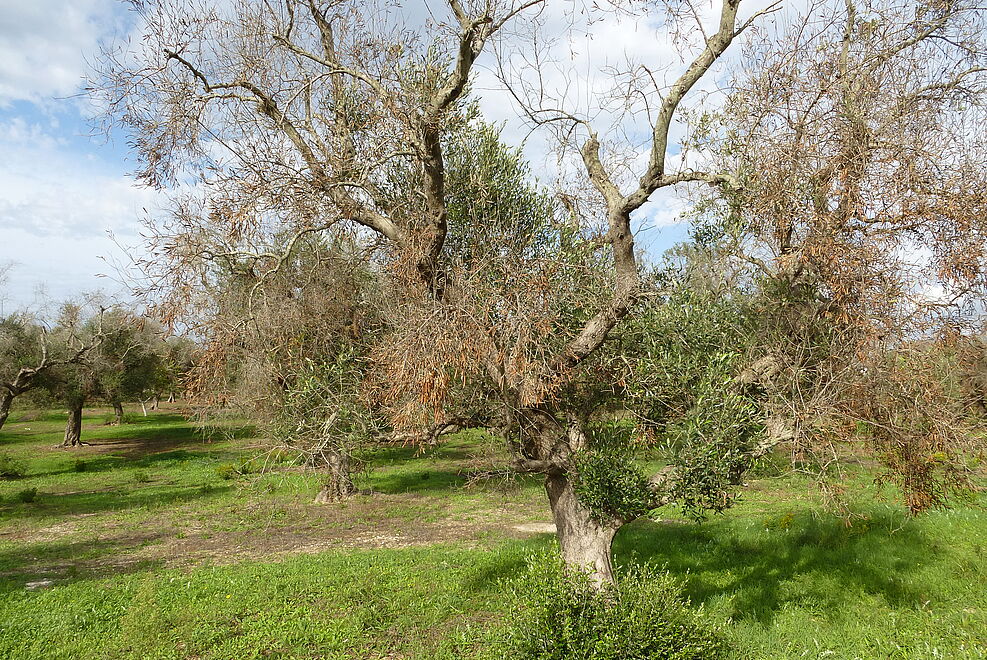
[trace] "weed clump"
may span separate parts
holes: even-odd
[[[17,479],[26,476],[26,467],[24,463],[12,457],[7,452],[0,453],[0,478],[5,479]]]
[[[224,463],[216,466],[215,471],[220,478],[226,480],[232,480],[242,476],[246,476],[255,473],[257,470],[250,460],[246,460],[237,464],[231,463]]]
[[[510,617],[498,642],[498,655],[547,660],[714,660],[725,656],[727,648],[717,627],[681,598],[679,587],[668,574],[646,567],[632,569],[622,576],[617,586],[596,590],[587,575],[567,568],[558,556],[539,554],[529,560],[528,570],[521,578],[509,585]]]
[[[31,503],[37,500],[38,489],[36,487],[32,487],[20,491],[15,495],[15,499],[23,503]]]
[[[231,463],[224,463],[216,466],[215,471],[218,477],[225,480],[231,480],[235,478],[239,475],[236,466]]]

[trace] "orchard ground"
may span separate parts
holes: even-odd
[[[550,516],[539,480],[469,486],[463,468],[485,440],[478,432],[465,432],[424,453],[401,445],[378,449],[357,481],[362,493],[338,505],[315,505],[316,478],[246,431],[207,441],[182,416],[178,405],[143,416],[131,410],[125,425],[109,427],[110,410],[86,410],[82,449],[59,449],[65,414],[16,412],[0,434],[0,450],[23,468],[25,476],[0,480],[0,658],[454,658],[487,656],[504,617],[510,580],[524,570],[527,555],[552,543]],[[826,510],[808,479],[765,469],[754,475],[738,507],[698,524],[665,510],[658,519],[633,523],[618,534],[614,550],[618,564],[649,563],[663,567],[683,584],[683,593],[721,627],[740,658],[987,658],[987,515],[984,498],[909,520],[890,488],[877,486],[865,465],[855,475],[862,487],[853,525]]]

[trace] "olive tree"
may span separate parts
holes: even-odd
[[[809,9],[750,43],[751,56],[735,73],[735,83],[718,117],[696,132],[696,144],[711,147],[721,167],[736,176],[737,186],[723,191],[714,214],[723,229],[722,239],[759,279],[765,310],[759,330],[760,350],[744,377],[763,390],[771,435],[792,448],[794,458],[837,466],[841,442],[863,429],[914,511],[943,503],[950,486],[963,486],[968,472],[962,455],[977,435],[962,424],[929,343],[954,343],[957,337],[980,332],[987,269],[985,212],[987,52],[983,39],[986,15],[976,3],[927,4],[895,0],[849,1],[830,7]]]
[[[159,387],[166,374],[163,354],[165,346],[158,327],[148,320],[140,318],[120,307],[104,311],[100,320],[100,329],[103,339],[87,360],[93,371],[99,397],[110,403],[114,410],[114,423],[119,424],[123,422],[123,401],[144,400]]]
[[[22,313],[8,315],[0,320],[0,421],[1,429],[8,417],[15,398],[43,385],[51,371],[69,367],[84,361],[98,345],[102,338],[98,334],[85,338],[67,338],[57,326],[54,332],[31,314]]]
[[[445,12],[415,29],[402,16],[377,5],[288,0],[278,3],[238,3],[217,8],[168,1],[139,5],[148,28],[140,52],[108,57],[99,86],[112,112],[131,128],[144,181],[161,186],[193,173],[210,181],[200,197],[177,200],[173,221],[183,228],[159,244],[166,255],[180,243],[195,252],[203,218],[220,218],[235,239],[272,224],[284,227],[289,247],[298,235],[350,225],[387,276],[396,322],[375,358],[397,424],[413,425],[440,414],[459,384],[470,384],[501,404],[512,469],[543,474],[563,554],[569,564],[590,569],[598,583],[613,580],[610,552],[613,535],[629,518],[597,515],[577,497],[573,482],[578,456],[591,448],[586,426],[591,409],[571,385],[633,307],[641,289],[632,215],[658,190],[689,182],[729,185],[729,175],[666,167],[670,128],[683,99],[751,21],[738,19],[739,4],[731,0],[720,5],[714,31],[688,54],[689,64],[668,86],[658,82],[648,98],[662,97],[650,124],[649,158],[636,183],[623,191],[603,152],[604,146],[589,120],[561,110],[551,119],[570,123],[593,201],[564,204],[566,220],[541,244],[523,216],[494,225],[506,244],[487,251],[487,257],[520,256],[519,267],[489,287],[480,287],[489,271],[452,250],[445,139],[462,120],[463,101],[474,65],[486,43],[520,14],[539,10],[543,2],[466,4],[450,0]],[[282,267],[284,253],[260,255],[265,272]],[[587,274],[587,287],[567,286],[578,274]],[[172,278],[174,291],[190,291],[179,276]],[[482,209],[481,221],[498,211],[494,205]]]
[[[638,479],[623,461],[607,463],[597,415],[603,401],[624,395],[615,375],[624,331],[643,292],[637,225],[660,191],[703,184],[717,187],[744,206],[745,181],[731,164],[717,161],[717,144],[698,144],[701,158],[685,158],[677,151],[674,128],[696,88],[712,84],[713,66],[764,10],[742,13],[740,0],[723,0],[708,17],[691,4],[662,7],[622,3],[585,9],[590,22],[604,12],[624,12],[671,27],[682,64],[663,77],[651,61],[602,67],[612,83],[609,94],[590,96],[625,112],[599,127],[603,107],[580,108],[567,93],[553,93],[540,49],[558,23],[543,18],[546,2],[450,1],[415,18],[414,9],[373,2],[290,0],[209,5],[166,0],[138,4],[146,37],[132,51],[108,52],[93,89],[131,133],[143,182],[173,189],[172,216],[152,226],[148,270],[167,291],[158,308],[164,317],[196,316],[202,271],[187,264],[205,257],[224,259],[243,291],[234,306],[251,323],[262,284],[297,263],[295,248],[310,235],[341,232],[350,237],[360,264],[379,278],[384,329],[370,347],[369,385],[397,427],[432,428],[467,399],[490,403],[503,436],[511,470],[543,475],[564,559],[589,571],[598,585],[612,581],[611,542],[625,523],[680,493],[690,470],[674,469]],[[532,181],[527,171],[479,133],[457,176],[503,173],[470,182],[471,198],[455,196],[454,137],[471,121],[467,96],[477,60],[494,39],[525,46],[523,62],[501,60],[497,67],[512,98],[536,127],[558,141],[564,177],[554,198]],[[629,482],[637,505],[602,512],[584,485],[595,470],[598,484]],[[716,424],[716,438],[751,430],[744,399],[731,390],[718,393],[735,412]],[[693,414],[686,437],[703,438],[702,425],[716,413],[685,405]],[[861,29],[847,37],[866,57],[885,58]],[[707,454],[694,442],[682,458],[700,465]],[[819,4],[808,11],[825,22],[834,8]],[[937,28],[948,38],[956,25],[948,20]],[[888,19],[900,27],[908,12]],[[222,240],[212,240],[212,228],[222,228]],[[732,479],[740,461],[725,468]],[[192,180],[208,184],[181,188]]]

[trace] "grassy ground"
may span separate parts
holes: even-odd
[[[505,609],[504,582],[523,570],[526,553],[551,543],[551,534],[537,532],[550,519],[539,484],[532,479],[515,489],[465,488],[459,469],[480,440],[474,434],[457,436],[429,455],[417,456],[410,447],[381,450],[359,482],[365,492],[340,505],[320,506],[310,502],[318,487],[312,477],[267,456],[267,473],[249,459],[264,448],[249,432],[210,443],[198,436],[173,408],[112,428],[107,411],[87,411],[83,449],[56,449],[65,415],[13,418],[0,433],[0,449],[27,468],[25,477],[0,481],[0,658],[483,658]],[[742,658],[987,658],[987,513],[973,505],[908,520],[885,491],[872,488],[856,509],[867,518],[849,526],[821,509],[811,485],[788,476],[756,479],[739,507],[700,525],[676,518],[633,523],[619,534],[615,549],[618,563],[647,562],[661,565],[682,581],[686,595],[722,625]]]

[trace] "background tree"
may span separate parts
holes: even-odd
[[[739,72],[717,130],[721,163],[738,179],[718,210],[726,228],[724,238],[759,276],[762,301],[759,354],[746,376],[763,389],[770,434],[792,448],[794,458],[837,467],[841,441],[853,436],[861,423],[869,428],[890,478],[901,484],[913,510],[943,503],[947,486],[964,484],[962,451],[974,435],[957,423],[949,392],[918,339],[940,341],[979,331],[987,262],[983,251],[987,205],[984,118],[987,68],[982,7],[964,2],[939,5],[882,0],[807,11],[750,43],[750,56]]]
[[[61,341],[60,337],[53,337],[47,328],[32,315],[25,313],[15,313],[0,319],[0,429],[8,418],[14,398],[43,385],[50,371],[54,369],[65,368],[85,360],[102,339],[99,335],[93,335],[86,341]]]
[[[102,313],[100,320],[100,328],[103,338],[99,345],[88,357],[87,364],[92,369],[99,396],[114,407],[114,423],[119,424],[123,422],[123,402],[149,398],[149,394],[159,387],[165,375],[165,368],[163,352],[164,346],[159,331],[154,325],[122,308],[114,308]]]

